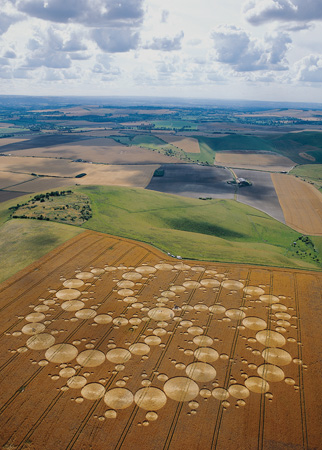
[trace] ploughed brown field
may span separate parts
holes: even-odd
[[[260,267],[184,261],[168,257],[146,245],[94,232],[87,231],[50,253],[0,286],[1,331],[0,402],[1,423],[0,446],[4,449],[177,449],[227,450],[284,449],[311,449],[320,447],[319,426],[320,324],[316,310],[320,302],[321,273]]]
[[[295,177],[279,174],[270,174],[284,214],[286,224],[292,228],[304,234],[315,235],[322,236],[322,228],[321,224],[322,218],[322,194],[313,186]]]

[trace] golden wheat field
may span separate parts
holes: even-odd
[[[281,174],[270,174],[283,211],[285,219],[287,225],[304,234],[315,235],[322,236],[322,194],[313,186],[295,177]]]
[[[35,192],[48,189],[52,189],[63,186],[71,186],[76,184],[87,185],[91,184],[145,187],[149,184],[154,172],[160,166],[157,164],[133,165],[118,165],[96,164],[73,162],[68,160],[52,158],[22,157],[14,156],[1,158],[2,165],[0,173],[0,188],[3,189],[7,188],[14,191]],[[76,174],[86,173],[83,178],[75,178]],[[42,175],[38,178],[30,174]]]
[[[317,315],[312,313],[320,303],[321,273],[179,260],[167,256],[147,245],[94,232],[85,231],[0,285],[1,333],[0,390],[1,448],[46,450],[69,449],[197,449],[244,450],[298,448],[311,449],[319,447],[319,406],[318,396],[320,368],[319,350],[320,326]]]
[[[292,167],[296,164],[288,158],[280,155],[276,154],[261,152],[237,152],[223,151],[221,152],[216,152],[215,163],[216,164],[222,165],[235,168],[241,168],[259,170],[278,172],[287,170],[291,170]]]

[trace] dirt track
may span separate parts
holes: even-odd
[[[321,372],[318,341],[321,334],[318,314],[312,314],[320,303],[321,274],[278,269],[184,261],[184,265],[145,245],[93,232],[83,232],[0,286],[1,334],[0,386],[1,448],[42,450],[73,449],[202,449],[237,450],[319,448],[319,376]]]
[[[277,174],[273,174],[271,175],[285,218],[286,224],[292,228],[304,234],[322,236],[322,194],[313,186],[303,181],[292,176]]]

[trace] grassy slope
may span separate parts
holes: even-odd
[[[316,163],[322,163],[322,132],[302,132],[300,133],[290,133],[277,136],[268,139],[275,148],[275,150],[283,155],[288,157],[298,164],[308,164],[308,160],[298,155],[304,152],[309,154],[316,158]]]
[[[81,228],[57,223],[32,220],[16,219],[10,220],[10,214],[8,210],[9,207],[27,200],[34,195],[29,195],[20,198],[11,200],[0,205],[0,282],[1,282],[38,259],[59,245],[83,231]]]
[[[271,136],[264,138],[254,136],[240,135],[232,135],[216,138],[212,138],[198,137],[202,154],[200,159],[197,154],[190,154],[190,156],[203,162],[213,163],[216,151],[237,150],[241,151],[246,150],[258,150],[275,152],[280,154],[289,158],[298,164],[308,164],[308,160],[298,155],[305,152],[315,157],[317,163],[322,162],[322,133],[314,132],[303,132],[301,133],[291,133]]]
[[[24,219],[13,219],[2,225],[0,229],[1,236],[0,241],[0,282],[1,282],[38,259],[59,245],[83,231],[81,228],[74,227],[58,223]]]
[[[81,232],[86,228],[147,242],[165,251],[188,258],[237,263],[248,263],[309,269],[319,269],[314,262],[296,257],[290,245],[299,234],[259,211],[231,200],[213,200],[208,202],[138,189],[111,187],[88,186],[76,188],[90,197],[92,203],[93,217],[80,228],[53,222],[17,219],[10,220],[9,207],[28,200],[32,195],[9,201],[0,205],[0,262],[1,266],[0,281],[4,280],[67,240]],[[317,250],[322,256],[322,238],[312,237]]]
[[[315,263],[304,260],[292,255],[292,249],[290,245],[300,234],[294,231],[259,211],[231,200],[214,200],[207,202],[138,189],[92,186],[79,188],[90,197],[92,204],[93,218],[86,222],[83,227],[120,236],[131,238],[149,243],[165,251],[188,258],[200,259],[217,261],[249,263],[288,267],[319,268]]]
[[[319,189],[322,190],[322,164],[306,164],[308,165],[303,165],[295,167],[295,168],[290,171],[290,174],[297,176],[304,180],[304,181],[311,182]]]

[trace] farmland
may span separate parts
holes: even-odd
[[[279,266],[311,268],[319,267],[321,263],[312,258],[320,258],[317,253],[310,255],[298,255],[291,244],[300,235],[289,228],[257,210],[230,200],[203,200],[183,198],[145,190],[110,187],[84,187],[79,189],[90,198],[93,216],[83,227],[94,230],[151,243],[158,248],[186,258],[201,259],[213,261],[229,261],[234,262],[268,264]],[[233,219],[238,216],[238,222]]]
[[[320,336],[319,316],[310,312],[318,307],[321,274],[283,269],[174,260],[145,245],[95,232],[85,232],[73,238],[3,284],[0,289],[1,325],[1,415],[3,419],[0,445],[4,448],[23,448],[31,445],[37,449],[56,450],[58,441],[61,448],[78,449],[105,446],[108,435],[108,447],[130,449],[141,441],[146,448],[154,448],[156,441],[161,448],[176,449],[181,447],[226,450],[258,448],[259,438],[263,448],[274,445],[296,448],[319,448],[318,422],[319,406],[316,400],[316,381],[321,370],[316,343]]]
[[[74,98],[6,99],[3,109],[0,96],[0,130],[16,130],[16,134],[0,138],[0,331],[0,412],[1,420],[0,449],[12,450],[169,449],[233,450],[318,449],[320,444],[319,427],[318,379],[322,369],[319,355],[321,287],[322,249],[322,198],[321,193],[322,109],[249,105],[189,106],[189,102],[178,106],[125,103],[105,104],[93,97],[87,105]]]
[[[309,164],[307,165],[303,165],[295,167],[290,173],[291,174],[300,178],[305,181],[313,184],[317,189],[322,190],[322,164],[318,164],[312,165],[313,164]]]
[[[187,153],[200,153],[199,143],[197,139],[193,138],[190,138],[182,136],[175,136],[171,135],[161,134],[162,135],[158,135],[158,137],[166,142],[175,146]]]
[[[285,220],[288,225],[302,233],[307,234],[322,236],[321,219],[322,221],[322,194],[311,185],[304,182],[294,177],[277,174],[272,174],[272,179],[284,213]]]
[[[280,155],[266,152],[237,152],[224,151],[216,153],[215,164],[229,167],[268,171],[274,172],[289,171],[294,167],[295,163],[289,159]]]

